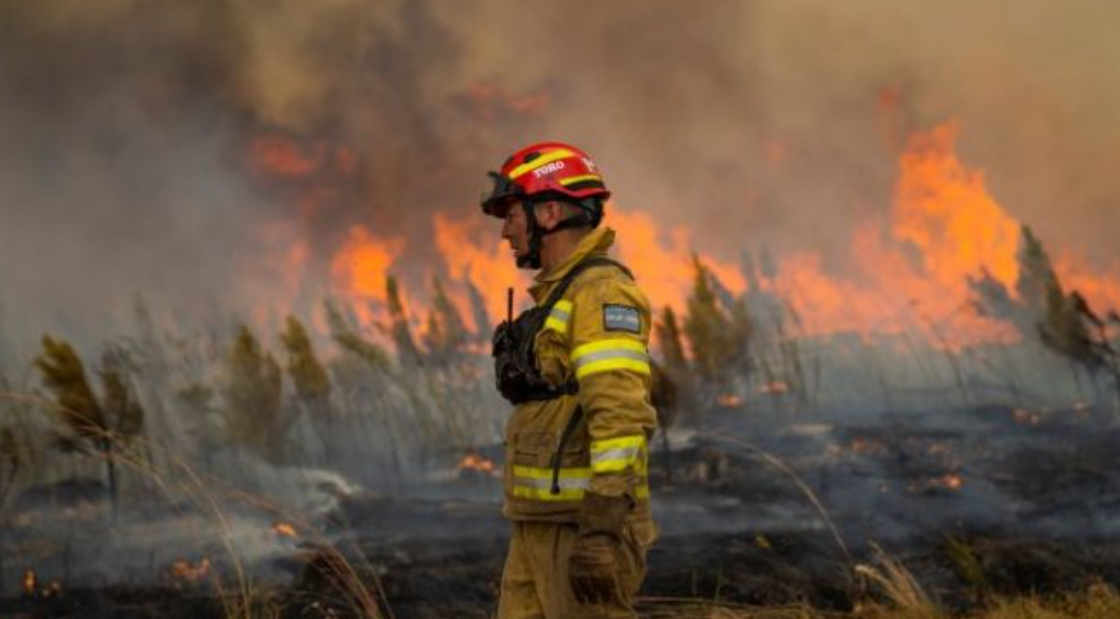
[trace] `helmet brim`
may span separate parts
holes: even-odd
[[[499,172],[489,171],[489,176],[493,179],[494,185],[490,192],[482,194],[481,207],[485,214],[500,218],[504,218],[513,204],[523,197],[524,190]]]

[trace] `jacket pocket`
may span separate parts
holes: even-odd
[[[513,452],[513,464],[534,467],[546,467],[550,465],[552,453],[555,451],[558,438],[558,434],[553,431],[546,431],[537,430],[521,432],[516,436]]]
[[[561,433],[554,430],[539,430],[520,433],[517,437],[513,451],[513,462],[517,465],[537,467],[552,467],[554,457],[558,451]],[[560,466],[564,468],[581,467],[588,467],[590,460],[588,444],[586,436],[586,425],[582,420],[564,444],[560,454]]]

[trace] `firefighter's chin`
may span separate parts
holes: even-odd
[[[539,267],[533,264],[528,252],[523,252],[515,251],[514,253],[516,266],[521,269],[527,269],[534,270]]]

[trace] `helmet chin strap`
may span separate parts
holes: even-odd
[[[529,246],[529,251],[524,255],[517,258],[516,263],[519,268],[534,269],[541,269],[541,247],[544,236],[550,235],[565,229],[589,226],[593,228],[597,226],[601,218],[593,212],[585,210],[579,214],[560,221],[552,229],[543,229],[536,220],[534,209],[535,204],[528,201],[522,201],[521,205],[526,215]]]
[[[534,204],[527,200],[522,200],[521,205],[524,212],[527,223],[529,250],[525,255],[518,256],[516,260],[517,267],[519,268],[536,270],[541,268],[541,245],[544,234],[536,220],[534,209]]]

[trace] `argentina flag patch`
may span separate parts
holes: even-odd
[[[604,330],[609,331],[622,331],[637,334],[641,334],[641,324],[639,312],[637,308],[618,304],[603,304],[603,312]]]

